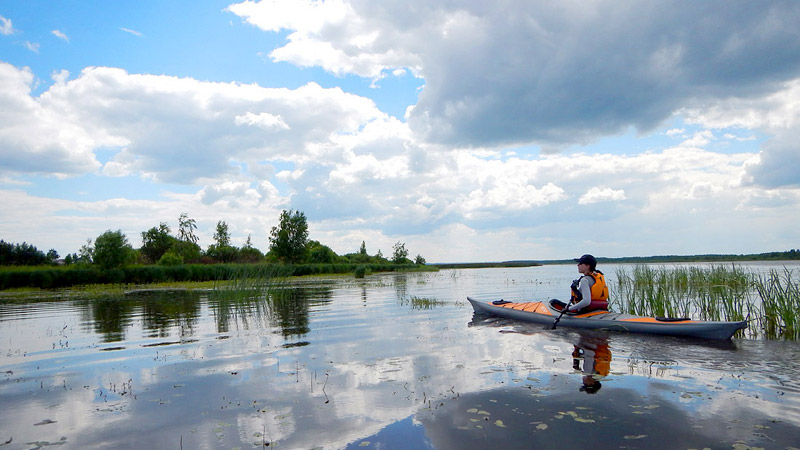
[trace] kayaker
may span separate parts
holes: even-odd
[[[579,258],[573,260],[577,263],[578,271],[582,276],[572,282],[571,289],[571,298],[568,312],[574,312],[583,313],[596,310],[608,310],[608,290],[603,273],[596,269],[597,262],[595,257],[589,254],[585,254]]]

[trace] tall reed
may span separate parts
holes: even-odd
[[[743,320],[751,311],[752,305],[749,299],[752,275],[735,266],[713,266],[709,268],[697,267],[654,268],[646,265],[636,265],[631,272],[624,268],[617,270],[617,286],[611,301],[612,307],[621,311],[639,315],[678,317],[691,317],[703,320]]]
[[[784,267],[783,274],[776,270],[771,270],[768,274],[755,277],[754,286],[761,299],[761,314],[759,318],[759,323],[766,336],[771,339],[781,338],[788,339],[800,339],[800,322],[797,317],[800,310],[800,286],[790,270]]]

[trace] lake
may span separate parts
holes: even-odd
[[[566,297],[571,280],[577,277],[575,265],[556,265],[526,268],[460,269],[435,272],[372,274],[363,279],[341,277],[297,279],[278,287],[268,299],[221,295],[207,291],[134,291],[105,298],[70,296],[57,301],[43,297],[0,301],[0,449],[135,448],[214,449],[220,448],[351,449],[578,448],[800,448],[800,346],[797,342],[747,339],[719,342],[617,333],[583,332],[474,316],[465,296],[516,301]],[[797,262],[736,264],[756,271],[787,267],[798,273]],[[601,266],[612,286],[616,265]],[[597,387],[586,374],[605,373]]]

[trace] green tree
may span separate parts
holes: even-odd
[[[405,247],[405,244],[398,241],[393,247],[393,252],[392,261],[395,263],[403,263],[407,261],[408,251]]]
[[[190,242],[196,244],[199,238],[193,233],[197,228],[196,221],[188,217],[188,213],[182,212],[179,218],[179,231],[178,236],[179,240],[186,242]]]
[[[0,240],[0,265],[38,265],[50,262],[46,254],[39,250],[34,246],[24,242],[21,244],[13,244]]]
[[[217,246],[220,247],[230,246],[231,238],[228,225],[225,221],[220,220],[217,224],[215,233],[213,237]]]
[[[158,262],[161,257],[172,247],[176,239],[170,235],[171,230],[166,223],[161,222],[158,227],[154,227],[146,231],[141,233],[143,245],[140,250],[142,254],[149,262],[154,263]]]
[[[94,249],[92,245],[92,240],[88,238],[86,244],[82,245],[78,252],[77,262],[85,264],[91,264],[93,261],[93,257]]]
[[[226,222],[220,220],[217,224],[214,236],[215,243],[209,246],[205,255],[219,262],[227,263],[235,261],[238,257],[239,250],[236,248],[230,245],[231,240],[228,226]]]
[[[299,263],[304,261],[307,253],[308,229],[307,220],[305,214],[299,211],[283,210],[280,216],[279,225],[271,229],[270,238],[270,252],[279,260],[291,263]]]
[[[425,265],[426,263],[426,262],[425,258],[418,254],[415,259],[415,264],[420,265]]]
[[[55,249],[51,249],[47,252],[46,256],[50,263],[54,263],[61,257]]]
[[[93,262],[103,269],[111,269],[120,267],[130,262],[133,257],[133,250],[126,237],[121,230],[114,231],[108,230],[96,238],[93,253]]]
[[[361,246],[359,250],[359,254],[364,256],[368,256],[367,251],[365,243],[365,241],[362,241]]]

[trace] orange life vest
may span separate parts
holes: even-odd
[[[591,304],[581,311],[586,312],[601,309],[608,309],[608,290],[604,276],[601,271],[596,271],[584,276],[591,276],[595,281],[591,288]],[[572,302],[576,303],[580,301],[579,292],[577,289],[578,284],[577,282],[573,284],[571,296]]]

